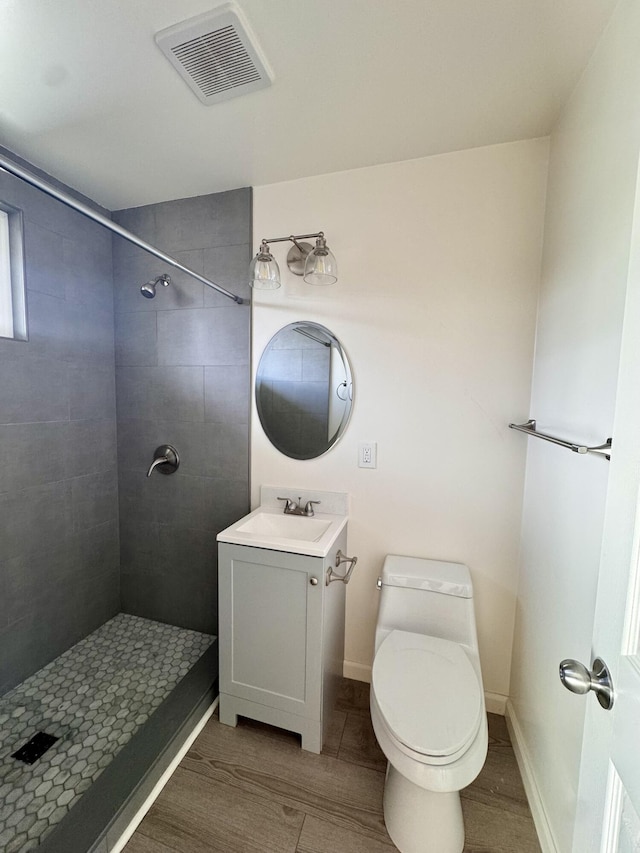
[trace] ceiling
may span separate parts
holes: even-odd
[[[617,0],[238,0],[276,76],[272,87],[210,107],[200,103],[154,44],[155,32],[213,8],[218,0],[0,0],[0,143],[112,210],[250,185],[256,185],[549,134],[560,107],[572,91]]]

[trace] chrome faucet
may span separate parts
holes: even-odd
[[[277,500],[285,501],[284,514],[289,514],[299,516],[314,517],[314,512],[313,505],[322,503],[320,501],[308,500],[303,509],[302,504],[301,497],[298,497],[298,503],[289,498],[284,498],[278,497]]]

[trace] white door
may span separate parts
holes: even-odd
[[[640,183],[637,183],[615,419],[592,649],[592,660],[598,656],[605,661],[611,673],[614,690],[614,706],[608,711],[601,708],[594,693],[574,700],[588,702],[583,741],[573,853],[633,853],[640,851],[640,513],[638,501],[640,489]]]

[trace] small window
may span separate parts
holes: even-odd
[[[26,307],[25,290],[22,212],[0,200],[0,337],[27,340]]]

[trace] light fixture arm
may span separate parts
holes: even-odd
[[[324,237],[324,232],[316,232],[318,233],[313,233],[298,235],[292,235],[275,238],[268,238],[270,239],[263,238],[261,242],[267,244],[278,242],[285,242],[289,241],[295,244],[299,248],[298,240],[301,240],[313,238]]]

